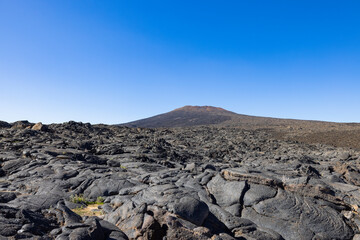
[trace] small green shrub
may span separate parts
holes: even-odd
[[[76,195],[71,195],[69,201],[75,203],[82,203],[87,205],[96,204],[102,205],[103,204],[105,199],[101,196],[97,197],[97,200],[95,201],[91,201],[83,196],[83,194],[74,194]]]
[[[98,198],[97,196],[96,204],[103,204],[105,199],[103,198],[105,197],[100,196]]]
[[[86,204],[88,202],[83,195],[84,194],[74,194],[76,195],[71,195],[69,201],[75,203],[82,203]]]

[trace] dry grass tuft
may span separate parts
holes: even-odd
[[[101,218],[105,215],[104,214],[103,210],[102,210],[98,208],[98,207],[103,204],[91,204],[84,207],[73,209],[72,210],[72,211],[83,217],[84,216],[96,216]]]

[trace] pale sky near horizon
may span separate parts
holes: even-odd
[[[63,122],[71,120],[95,123],[123,123],[163,113],[185,105],[207,105],[220,107],[242,114],[273,117],[348,122],[360,122],[360,1],[265,1],[232,1],[114,1],[35,0],[31,1],[9,0],[0,0],[0,120],[11,122],[26,119],[32,122]]]

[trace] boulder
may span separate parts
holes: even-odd
[[[119,192],[122,188],[126,188],[134,186],[135,185],[126,180],[122,179],[96,179],[84,192],[84,196],[89,199],[94,201],[95,200],[99,197],[115,195],[119,193]]]
[[[10,128],[11,126],[12,125],[4,121],[0,121],[0,128]]]
[[[173,213],[184,219],[193,223],[199,226],[204,222],[209,213],[209,209],[207,205],[203,202],[191,197],[190,197],[185,196],[181,198],[179,202],[174,204],[173,207]]]
[[[276,189],[263,185],[253,184],[249,184],[249,190],[247,191],[246,192],[244,196],[243,203],[246,206],[251,206],[257,203],[266,199],[274,197],[276,195],[277,191]]]
[[[6,203],[10,201],[15,199],[16,198],[16,194],[13,192],[0,192],[0,203]]]
[[[238,182],[240,181],[227,181],[219,174],[218,174],[207,184],[207,188],[208,188],[210,193],[215,197],[216,201],[216,203],[220,206],[226,207],[235,204],[240,203],[241,198],[246,190],[246,185],[244,181]]]
[[[249,219],[261,227],[274,230],[286,239],[350,239],[353,235],[353,231],[344,221],[341,215],[335,210],[322,204],[317,204],[317,201],[311,198],[302,197],[295,194],[289,193],[283,190],[279,189],[278,193],[275,198],[271,198],[263,201],[253,206],[253,208],[245,208],[242,212],[242,217]]]
[[[47,130],[47,126],[43,125],[40,121],[38,124],[37,122],[34,126],[33,125],[31,129],[33,130],[40,131],[45,131]]]
[[[17,121],[13,123],[12,122],[12,127],[10,128],[15,129],[24,129],[28,127],[31,127],[32,125],[31,123],[26,120],[20,120],[22,121]]]

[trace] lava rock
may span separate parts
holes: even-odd
[[[213,194],[216,200],[216,203],[221,206],[229,206],[235,204],[240,203],[241,198],[246,189],[246,185],[245,182],[231,181],[227,181],[222,178],[220,174],[217,174],[207,185],[207,186],[211,194]]]
[[[209,209],[207,205],[203,202],[193,198],[185,196],[186,197],[181,198],[179,202],[173,205],[173,213],[197,225],[202,225],[202,224],[208,215],[209,213]]]

